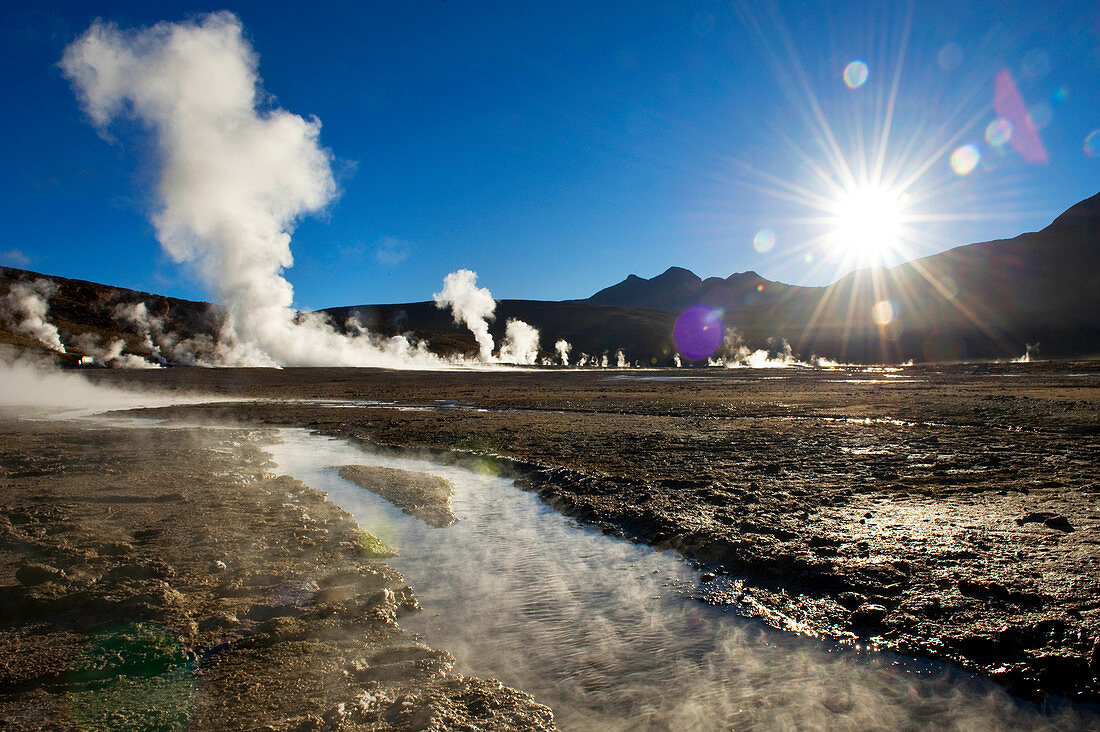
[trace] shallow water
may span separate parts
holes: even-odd
[[[400,623],[433,647],[451,651],[461,672],[502,680],[552,707],[562,730],[593,729],[1079,729],[1098,724],[1097,715],[1068,705],[1043,709],[1015,700],[988,681],[942,665],[866,651],[858,651],[771,630],[726,608],[693,600],[706,592],[697,573],[678,555],[624,542],[575,524],[497,474],[489,461],[478,471],[409,458],[375,455],[342,441],[287,428],[280,431],[282,442],[268,447],[279,470],[323,491],[363,526],[401,552],[388,562],[403,572],[424,610]],[[430,473],[450,479],[455,487],[453,509],[460,521],[449,528],[433,528],[337,475],[334,465],[376,465]]]

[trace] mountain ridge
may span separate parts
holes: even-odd
[[[1041,230],[1006,239],[968,244],[893,266],[853,271],[824,288],[791,285],[767,279],[752,271],[705,279],[676,265],[649,279],[633,274],[585,299],[558,301],[498,300],[490,331],[499,343],[508,319],[521,319],[541,330],[543,354],[550,357],[554,341],[566,339],[578,354],[601,355],[622,349],[628,361],[651,365],[671,365],[679,352],[674,336],[677,316],[696,305],[708,308],[727,336],[713,355],[729,359],[742,349],[775,348],[785,341],[793,353],[807,359],[815,355],[846,362],[942,361],[1011,358],[1040,343],[1042,356],[1056,358],[1100,356],[1100,198],[1099,194],[1073,205]],[[54,289],[49,312],[67,344],[89,331],[101,339],[124,338],[128,351],[139,355],[145,333],[117,321],[118,306],[143,302],[164,328],[186,337],[217,338],[225,312],[218,306],[11,268],[0,268],[0,292],[6,293],[16,281],[48,280]],[[412,303],[341,306],[318,310],[344,330],[351,315],[379,335],[413,334],[442,355],[477,353],[472,335],[430,301]],[[24,348],[34,346],[7,325],[0,329],[0,340]]]

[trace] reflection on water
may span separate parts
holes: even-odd
[[[371,455],[345,442],[290,429],[279,431],[284,442],[269,447],[280,470],[322,491],[356,518],[360,525],[399,549],[401,555],[387,561],[403,572],[425,610],[400,622],[409,630],[422,634],[428,644],[455,654],[460,672],[497,679],[528,692],[553,708],[561,730],[707,729],[1077,729],[1098,723],[1097,717],[1069,706],[1044,710],[1018,702],[987,681],[938,665],[885,654],[844,650],[806,638],[772,631],[723,609],[691,599],[704,593],[698,576],[678,555],[624,542],[578,526],[488,469],[478,472],[411,459]],[[371,493],[341,479],[333,467],[347,464],[379,465],[440,475],[455,483],[454,511],[460,522],[439,530],[407,515]]]

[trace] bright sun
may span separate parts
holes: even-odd
[[[906,195],[882,189],[862,188],[848,192],[836,201],[832,212],[833,244],[838,254],[855,261],[856,265],[871,265],[879,263],[883,256],[897,249],[900,243]]]

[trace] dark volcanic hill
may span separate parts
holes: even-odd
[[[753,350],[786,341],[803,360],[815,355],[848,362],[881,362],[1001,359],[1022,355],[1031,344],[1044,359],[1100,356],[1100,194],[1070,208],[1043,230],[1009,239],[971,244],[892,267],[852,272],[827,287],[801,287],[770,281],[751,271],[707,280],[676,266],[649,280],[634,275],[583,300],[557,302],[501,300],[490,330],[499,344],[509,319],[518,318],[540,329],[543,352],[549,354],[558,338],[571,342],[574,361],[582,352],[597,357],[623,349],[628,361],[668,366],[677,351],[671,334],[678,314],[698,303],[715,309],[731,337],[716,355],[729,357],[736,341]],[[118,305],[144,302],[160,328],[176,339],[207,343],[219,332],[220,311],[216,306],[0,267],[0,299],[18,281],[50,280],[56,289],[48,316],[71,351],[80,334],[93,333],[105,343],[118,336],[127,341],[126,352],[142,354],[143,332],[116,317]],[[476,345],[468,330],[430,302],[338,307],[323,311],[341,328],[353,314],[368,329],[384,335],[415,334],[439,354],[476,353]],[[10,322],[0,322],[0,340],[30,348],[36,341],[14,333]]]
[[[671,267],[660,275],[648,280],[632,274],[622,282],[602,290],[582,302],[623,307],[648,309],[677,314],[696,304],[723,308],[728,316],[754,305],[765,305],[789,296],[802,288],[768,280],[754,272],[736,273],[725,279],[714,277],[703,280],[691,271],[678,267]]]
[[[1027,344],[1038,344],[1044,357],[1094,356],[1100,354],[1100,203],[1099,194],[1070,208],[1045,229],[1010,239],[968,245],[892,267],[853,272],[828,287],[800,287],[769,281],[752,272],[703,280],[687,270],[675,267],[649,280],[633,276],[590,297],[586,302],[657,310],[677,314],[696,302],[723,310],[725,326],[737,328],[749,345],[760,345],[770,338],[786,338],[803,358],[813,354],[854,361],[944,360],[1005,357],[1023,354]],[[887,300],[894,316],[888,323],[878,324],[872,319],[872,308]]]
[[[9,294],[13,285],[20,282],[31,283],[44,280],[50,283],[52,291],[48,298],[47,321],[58,329],[62,341],[70,352],[68,362],[91,351],[76,343],[91,335],[102,347],[117,339],[126,341],[125,353],[149,355],[144,343],[145,329],[119,316],[119,307],[141,303],[145,304],[150,328],[172,336],[177,341],[188,340],[211,343],[221,329],[222,311],[218,306],[203,302],[196,302],[85,281],[53,276],[7,267],[0,267],[0,299]],[[23,349],[40,347],[35,339],[15,332],[5,303],[0,306],[0,342]]]

